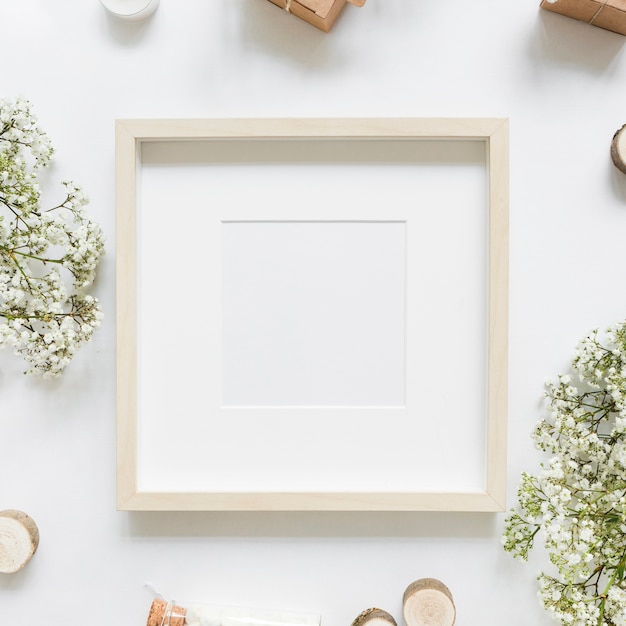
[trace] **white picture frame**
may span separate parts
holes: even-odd
[[[117,506],[119,510],[210,510],[503,511],[506,505],[507,341],[508,326],[508,121],[500,118],[284,119],[116,120],[117,283]],[[263,254],[293,255],[280,270],[303,273],[299,251],[308,244],[338,240],[331,252],[342,248],[345,230],[353,247],[336,271],[324,260],[323,284],[336,282],[331,299],[375,267],[386,273],[378,283],[382,296],[359,301],[359,288],[348,321],[375,302],[397,302],[380,312],[380,329],[395,328],[394,336],[373,346],[391,365],[382,372],[365,365],[361,383],[347,387],[336,374],[318,382],[319,396],[297,387],[302,374],[294,375],[282,398],[280,380],[290,377],[291,367],[276,368],[274,385],[249,383],[263,366],[253,342],[265,337],[266,321],[252,338],[240,339],[260,315],[273,316],[264,311],[263,293],[278,299],[273,282],[264,283],[257,265],[274,261],[268,256],[249,258],[242,271],[238,260],[259,234],[269,245],[262,246]],[[415,232],[423,233],[420,245],[443,251],[452,228],[441,215],[449,208],[454,212],[460,257],[446,269],[452,287],[437,290],[442,310],[431,313],[452,320],[455,288],[462,290],[472,323],[446,348],[444,332],[442,350],[460,349],[457,375],[466,407],[444,385],[427,415],[418,415],[428,393],[411,391],[418,334],[435,332],[415,325]],[[432,438],[424,425],[437,421],[443,443],[458,431],[459,442],[442,451],[442,471],[415,462],[405,441]],[[439,214],[420,207],[419,228],[406,218],[405,198],[420,194],[421,184],[428,190],[423,205],[440,203]],[[176,338],[177,328],[196,326],[207,356],[206,372],[189,333]],[[253,313],[240,305],[250,286],[239,276],[257,276]],[[201,283],[195,278],[176,296],[178,275],[188,281],[200,263],[205,270]],[[195,284],[212,293],[195,308],[188,303]],[[466,169],[474,173],[477,159],[481,175],[468,174],[467,193],[455,177]],[[476,459],[463,460],[464,441],[475,441]],[[344,351],[358,367],[369,352],[358,350]],[[218,211],[206,222],[206,209],[190,209],[198,200]],[[258,455],[259,436],[265,445],[277,440],[276,449]],[[475,192],[475,215],[462,209]],[[419,287],[419,301],[425,303],[429,290],[426,282]],[[421,441],[418,455],[430,455],[428,441]],[[204,397],[216,393],[214,415]],[[313,343],[317,345],[329,334],[326,327]],[[467,276],[457,282],[451,272],[466,272]],[[401,322],[389,322],[401,307]],[[275,477],[268,467],[278,458]],[[250,374],[238,365],[252,362]],[[451,373],[439,370],[436,381]],[[439,478],[448,471],[450,485]],[[245,310],[241,320],[232,311]],[[462,481],[475,473],[474,483]]]

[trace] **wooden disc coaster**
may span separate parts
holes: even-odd
[[[369,608],[364,611],[353,621],[351,626],[397,626],[395,619],[387,612],[378,608]]]
[[[185,621],[186,609],[182,607],[170,604],[161,599],[157,598],[152,603],[147,622],[147,626],[185,626]]]
[[[37,549],[39,542],[39,531],[34,521],[25,513],[15,510],[0,511],[0,572],[7,573],[13,573],[21,570],[32,557]]]
[[[403,597],[403,615],[407,626],[453,626],[456,618],[456,610],[450,590],[439,580],[432,578],[424,578],[411,583],[407,588]]]
[[[614,164],[621,172],[626,173],[626,125],[623,125],[615,134],[612,141],[610,153]]]

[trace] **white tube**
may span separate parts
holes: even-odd
[[[276,609],[262,609],[209,605],[186,602],[181,603],[167,601],[161,596],[157,596],[152,602],[146,626],[320,626],[321,620],[320,615],[303,612],[299,612]]]
[[[278,610],[254,609],[200,605],[187,607],[186,626],[319,626],[321,617],[310,614]]]

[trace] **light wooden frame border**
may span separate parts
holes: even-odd
[[[504,511],[506,504],[506,458],[508,327],[508,120],[499,118],[379,118],[375,119],[252,119],[116,120],[117,281],[117,510],[169,510],[414,511]],[[137,488],[137,352],[135,342],[137,323],[136,293],[137,181],[142,143],[159,141],[243,139],[357,139],[480,140],[486,142],[489,208],[488,315],[488,374],[486,444],[486,488],[484,492],[460,493],[417,492],[341,493],[256,492],[252,493],[168,493],[140,492]]]

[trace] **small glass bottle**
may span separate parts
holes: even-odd
[[[253,609],[237,607],[228,607],[198,604],[182,607],[161,598],[155,598],[152,604],[147,621],[147,626],[320,626],[321,619],[319,615],[274,609]]]

